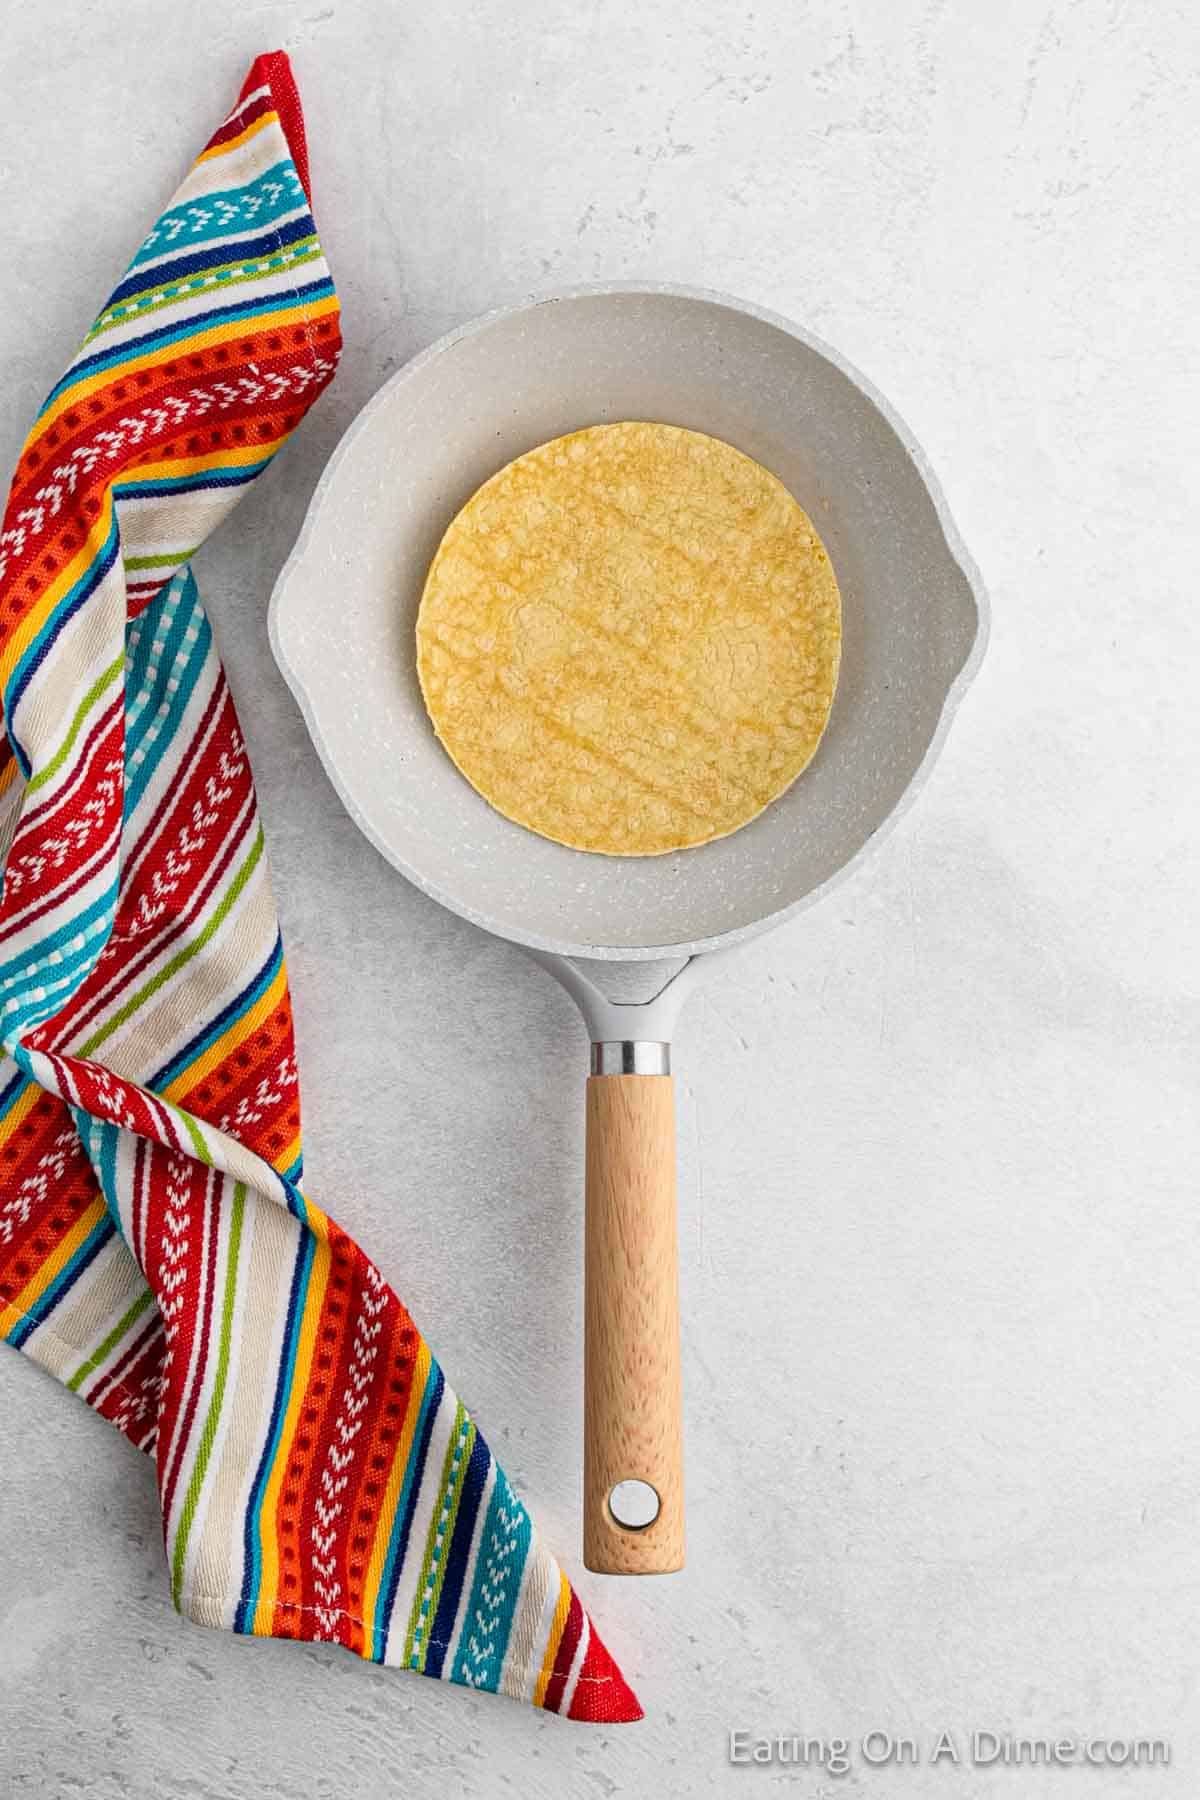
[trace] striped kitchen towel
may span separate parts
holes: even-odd
[[[362,1656],[595,1722],[638,1719],[641,1708],[403,1305],[356,1243],[303,1193],[296,1061],[287,981],[246,748],[188,560],[272,458],[335,372],[339,346],[338,304],[311,215],[303,123],[289,64],[279,53],[257,60],[235,105],[142,245],[29,434],[14,477],[0,539],[0,675],[5,733],[0,766],[0,1331],[155,1460],[172,1600],[190,1620],[240,1633],[335,1642]]]

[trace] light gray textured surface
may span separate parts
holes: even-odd
[[[685,1575],[641,1584],[581,1577],[581,1586],[649,1711],[643,1725],[601,1733],[319,1651],[231,1642],[176,1621],[165,1593],[150,1469],[19,1356],[0,1366],[0,1781],[15,1795],[175,1800],[362,1795],[694,1796],[777,1791],[916,1796],[1195,1794],[1200,1776],[1200,1260],[1196,1225],[1198,990],[1196,471],[1200,461],[1194,246],[1200,26],[1181,3],[951,6],[940,0],[636,4],[250,5],[214,0],[192,12],[68,0],[5,18],[0,184],[4,457],[257,49],[287,43],[306,98],[321,226],[344,299],[349,352],[338,384],[199,567],[239,700],[261,792],[298,1009],[312,1187],[393,1277],[574,1576],[579,1510],[581,1032],[569,1000],[520,953],[489,942],[404,885],[360,837],[326,784],[266,643],[265,602],[325,455],[362,401],[399,362],[462,317],[570,280],[640,277],[727,287],[800,319],[837,344],[889,394],[927,448],[993,596],[992,649],[926,793],[879,855],[833,901],[733,960],[684,1016],[679,1042],[691,1559]],[[726,1766],[726,1729],[931,1732],[941,1727],[1171,1735],[1169,1772],[855,1771],[840,1780]]]

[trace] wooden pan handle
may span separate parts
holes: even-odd
[[[679,1570],[684,1562],[681,1396],[679,1337],[674,1096],[670,1075],[613,1074],[590,1077],[587,1085],[586,1140],[584,1560],[589,1570],[614,1574],[653,1574]],[[619,1523],[609,1501],[615,1486],[630,1481],[650,1484],[660,1504],[654,1522],[632,1529]]]

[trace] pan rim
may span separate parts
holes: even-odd
[[[268,634],[274,658],[301,712],[320,761],[345,810],[383,858],[417,888],[451,912],[496,937],[551,955],[609,962],[641,962],[687,957],[733,946],[776,928],[820,901],[854,873],[892,831],[922,790],[941,752],[955,713],[983,660],[990,632],[990,608],[980,572],[954,521],[940,483],[919,440],[876,385],[834,346],[784,315],[719,290],[694,285],[633,280],[577,284],[491,309],[449,330],[420,351],[384,382],[352,418],[327,460],[309,502],[299,534],[275,582],[268,609]],[[289,659],[282,622],[287,588],[306,557],[339,470],[360,430],[397,390],[415,378],[434,359],[502,321],[567,301],[620,295],[662,297],[695,301],[745,315],[784,333],[830,363],[864,395],[892,429],[929,495],[947,552],[963,576],[975,608],[975,630],[971,647],[946,691],[930,740],[906,788],[874,832],[826,879],[787,904],[715,935],[673,943],[617,946],[576,942],[525,929],[503,927],[429,878],[397,852],[368,821],[340,771],[337,758],[325,740],[309,688]]]

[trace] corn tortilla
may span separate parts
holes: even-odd
[[[833,701],[840,659],[840,595],[829,557],[812,522],[779,480],[747,455],[708,435],[663,424],[629,421],[587,428],[543,444],[502,468],[476,492],[451,523],[431,564],[417,620],[417,664],[422,693],[437,735],[464,777],[503,815],[564,845],[608,855],[661,855],[721,838],[751,820],[793,783],[816,751]]]

